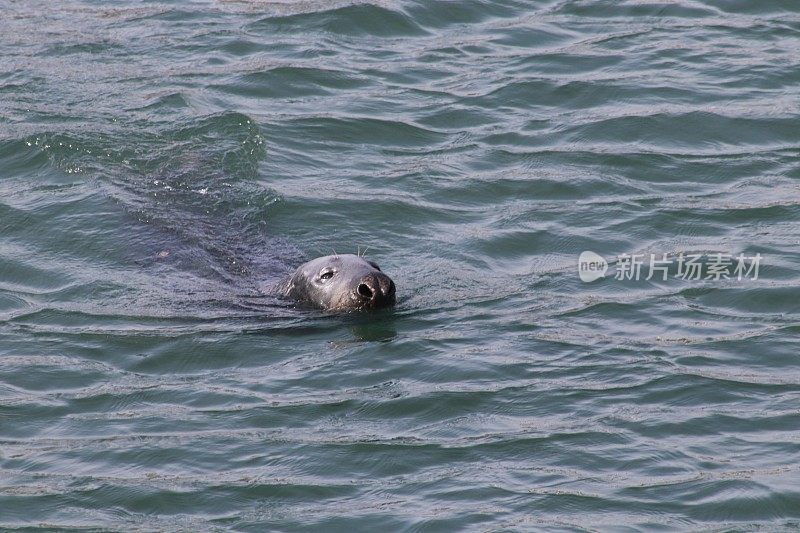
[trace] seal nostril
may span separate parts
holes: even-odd
[[[373,298],[373,292],[371,288],[366,284],[362,283],[358,286],[357,290],[358,294],[364,298],[369,299]]]

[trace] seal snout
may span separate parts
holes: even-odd
[[[355,291],[357,296],[367,305],[373,307],[379,307],[393,304],[395,300],[395,286],[391,278],[380,272],[372,272],[361,279]]]
[[[287,297],[323,309],[333,311],[350,311],[379,309],[394,305],[396,301],[396,288],[391,278],[381,271],[377,263],[353,254],[343,254],[317,258],[300,265],[293,274],[279,285],[280,291]]]

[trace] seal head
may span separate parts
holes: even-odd
[[[328,310],[341,311],[375,309],[391,306],[395,303],[395,284],[374,262],[353,254],[345,254],[320,257],[301,265],[281,287],[281,292],[285,296],[316,307]]]

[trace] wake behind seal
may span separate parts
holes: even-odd
[[[292,275],[278,286],[278,291],[283,296],[314,307],[332,311],[368,310],[389,307],[395,304],[395,285],[391,278],[382,272],[376,263],[354,254],[324,256],[314,259],[298,267]]]

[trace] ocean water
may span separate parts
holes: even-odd
[[[0,529],[131,531],[427,531],[796,530],[800,525],[800,5],[795,0],[620,0],[134,1],[62,0],[55,2],[0,0]],[[385,313],[336,315],[296,307],[269,295],[269,286],[307,257],[365,250],[398,284],[398,305]],[[588,283],[579,278],[578,257],[587,250],[608,261],[606,275]],[[696,280],[677,261],[691,257],[705,270]],[[708,274],[726,259],[732,262],[728,277]],[[665,254],[666,279],[648,263]]]

